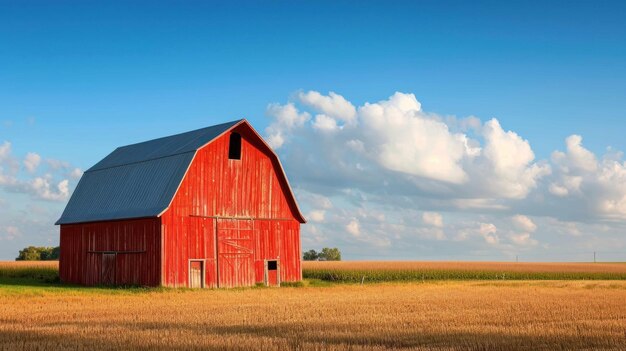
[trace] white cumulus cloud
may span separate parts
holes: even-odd
[[[571,135],[565,139],[567,154],[559,151],[555,151],[552,156],[554,163],[567,170],[595,171],[598,167],[596,158],[594,154],[582,146],[582,137],[579,135]]]
[[[442,215],[436,212],[424,212],[422,216],[422,219],[424,223],[430,226],[436,227],[440,228],[443,227],[443,219]]]
[[[266,130],[267,135],[268,133],[268,143],[273,148],[279,148],[285,143],[285,134],[291,131],[295,128],[300,127],[308,120],[310,119],[310,114],[306,112],[300,114],[293,103],[289,103],[285,105],[275,104],[269,104],[266,113],[274,120]]]
[[[51,185],[49,178],[45,177],[37,177],[30,183],[32,191],[40,198],[46,200],[50,200],[59,201],[66,200],[69,196],[69,181],[66,179],[62,180],[55,185]]]
[[[323,222],[325,218],[325,211],[323,210],[314,210],[310,212],[309,213],[307,217],[310,221],[317,222]]]
[[[387,100],[371,104],[367,103],[359,109],[359,116],[363,123],[363,127],[358,131],[362,136],[366,148],[379,164],[387,169],[412,175],[452,183],[464,183],[467,179],[467,173],[462,169],[461,161],[468,153],[467,137],[462,134],[452,133],[446,124],[425,114],[421,110],[421,105],[413,94],[396,93]]]
[[[36,153],[30,152],[28,152],[23,162],[25,167],[30,173],[34,173],[41,162],[41,156]]]
[[[355,237],[359,237],[361,234],[359,221],[356,219],[352,219],[346,226],[345,228],[348,233]]]
[[[600,159],[582,145],[582,137],[578,135],[572,135],[565,139],[566,151],[556,151],[552,153],[552,160],[557,171],[549,188],[549,192],[558,198],[563,198],[559,204],[568,208],[578,209],[577,216],[582,217],[596,217],[612,219],[626,219],[626,163],[622,159],[622,153],[608,153]]]
[[[333,120],[338,119],[349,125],[356,123],[356,110],[354,106],[342,96],[331,91],[328,95],[323,95],[315,91],[310,91],[308,92],[302,92],[298,94],[299,100],[304,104],[324,114],[328,118]]]
[[[84,172],[79,168],[75,168],[70,172],[69,176],[73,179],[80,179],[82,176]]]
[[[325,132],[333,132],[339,129],[336,120],[328,116],[323,114],[320,114],[315,117],[313,124],[313,128],[320,131]]]
[[[34,152],[27,153],[21,163],[26,172],[20,172],[20,159],[12,155],[11,142],[5,141],[0,147],[0,187],[4,190],[11,193],[28,194],[34,198],[40,200],[63,201],[69,199],[70,185],[69,181],[66,177],[71,167],[69,162],[50,159],[45,159],[49,172],[41,175],[39,171],[43,158],[38,154]]]
[[[525,198],[530,191],[535,188],[538,180],[551,172],[550,166],[533,163],[535,156],[528,142],[512,131],[504,131],[497,119],[492,119],[484,124],[483,133],[485,140],[484,155],[486,168],[482,170],[483,179],[488,182],[489,186],[498,197],[509,198]]]
[[[499,243],[499,237],[497,234],[497,228],[494,224],[490,223],[480,223],[478,231],[485,241],[487,243],[491,245],[494,245]]]
[[[514,233],[509,235],[509,239],[515,244],[521,246],[529,246],[536,245],[538,244],[537,240],[531,238],[531,237],[530,233],[524,233],[514,234]]]
[[[512,222],[514,226],[520,230],[527,232],[532,232],[536,231],[537,227],[537,225],[528,217],[524,215],[519,215],[519,214],[512,217]]]

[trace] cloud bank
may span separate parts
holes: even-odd
[[[349,244],[359,242],[376,246],[390,246],[409,243],[411,239],[457,242],[472,240],[505,252],[521,250],[525,247],[549,247],[550,239],[542,241],[536,239],[545,230],[558,227],[557,223],[580,222],[584,225],[621,225],[626,219],[626,165],[620,152],[611,152],[598,156],[585,148],[581,135],[570,135],[564,142],[564,151],[555,150],[549,159],[537,159],[529,141],[494,118],[483,122],[478,117],[456,118],[425,111],[415,95],[398,92],[381,101],[356,105],[337,93],[299,92],[289,102],[270,104],[266,112],[271,121],[265,132],[270,143],[279,153],[298,188],[297,192],[309,214],[316,239]],[[319,197],[336,205],[333,212],[319,205]],[[535,218],[542,218],[546,224],[543,230]]]
[[[51,159],[46,160],[47,167],[42,169],[41,164],[43,159],[39,154],[32,152],[27,153],[22,160],[12,154],[12,146],[10,142],[4,141],[0,146],[0,189],[10,193],[21,193],[30,195],[35,200],[65,201],[69,198],[70,192],[70,179],[75,180],[79,178],[82,173],[81,169],[71,167],[69,163]]]

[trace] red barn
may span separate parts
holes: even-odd
[[[63,282],[87,285],[129,285],[187,287],[225,287],[250,286],[259,283],[278,285],[282,282],[301,280],[300,224],[305,223],[278,157],[245,119],[118,148],[84,173],[60,219],[60,277]]]

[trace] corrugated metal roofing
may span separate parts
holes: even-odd
[[[118,148],[102,160],[85,172],[70,199],[61,217],[55,224],[64,224],[157,216],[168,207],[192,160],[196,150],[244,120],[238,120],[206,128]]]
[[[139,162],[190,152],[194,152],[199,148],[212,140],[243,120],[238,120],[188,132],[121,147],[118,148],[102,160],[88,170],[87,172]]]

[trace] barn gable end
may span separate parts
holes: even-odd
[[[292,195],[277,157],[249,125],[241,124],[200,149],[197,153],[177,193],[169,207],[162,215],[163,241],[163,284],[169,286],[185,286],[188,279],[188,260],[203,260],[205,282],[207,286],[233,286],[250,285],[265,280],[265,261],[280,260],[282,265],[277,279],[283,281],[301,280],[299,226],[302,219],[294,202],[289,200]],[[229,159],[230,138],[233,134],[241,137],[241,154],[239,159]],[[225,271],[226,267],[217,263],[221,254],[221,260],[230,260],[228,266],[238,266],[233,272]]]

